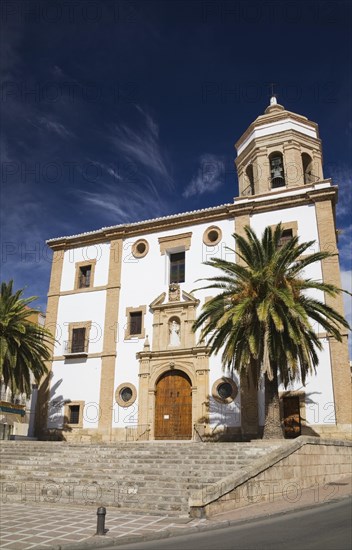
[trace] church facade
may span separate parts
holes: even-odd
[[[239,194],[232,203],[166,217],[110,227],[78,235],[52,239],[47,244],[54,250],[47,311],[46,326],[56,334],[49,377],[41,386],[39,428],[43,437],[57,437],[75,441],[104,441],[158,439],[228,440],[259,436],[264,422],[264,387],[254,388],[235,373],[222,371],[220,356],[210,355],[206,342],[201,342],[191,328],[205,301],[213,295],[210,290],[192,291],[200,284],[195,281],[214,275],[213,270],[202,263],[214,256],[235,262],[233,232],[242,233],[248,224],[260,235],[266,226],[282,223],[285,239],[297,234],[302,241],[316,241],[311,251],[326,250],[337,253],[335,218],[337,188],[323,176],[321,143],[317,125],[303,116],[287,111],[272,98],[269,107],[249,127],[236,144]],[[284,425],[288,437],[304,434],[335,434],[351,424],[351,385],[346,333],[341,344],[333,340],[319,327],[315,327],[323,346],[316,375],[309,377],[305,387],[295,385],[280,392]],[[341,286],[338,260],[335,256],[307,268],[305,276]],[[343,312],[342,297],[318,296]]]

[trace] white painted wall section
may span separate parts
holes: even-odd
[[[54,361],[52,373],[49,408],[48,428],[61,428],[63,423],[64,407],[64,402],[72,401],[84,401],[85,405],[83,413],[83,428],[97,428],[99,419],[99,404],[100,384],[101,362],[101,358],[89,358],[82,363],[82,359],[71,359],[64,361]]]
[[[69,324],[73,322],[78,322],[91,321],[91,326],[88,349],[89,353],[101,353],[103,349],[103,340],[105,316],[106,290],[101,291],[80,293],[60,297],[58,311],[56,336],[57,340],[55,347],[54,355],[59,356],[63,355],[64,349],[64,342],[69,339]]]
[[[75,282],[76,263],[80,262],[84,262],[92,260],[96,260],[94,276],[94,286],[105,286],[108,282],[109,255],[110,251],[110,243],[98,243],[96,244],[85,247],[75,248],[65,251],[64,256],[61,284],[61,292],[73,290]]]

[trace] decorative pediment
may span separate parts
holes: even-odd
[[[184,300],[185,301],[195,306],[198,306],[200,302],[199,300],[195,298],[196,297],[191,294],[186,292],[187,291],[182,291],[182,297]]]
[[[158,296],[150,305],[150,309],[153,311],[155,309],[159,306],[163,305],[166,297],[166,293],[164,292]]]

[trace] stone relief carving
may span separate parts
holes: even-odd
[[[175,283],[169,285],[169,302],[181,301],[180,300],[180,285]]]

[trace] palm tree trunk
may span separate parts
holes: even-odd
[[[284,437],[281,420],[280,409],[280,404],[278,390],[277,370],[274,367],[274,376],[271,382],[265,374],[265,424],[264,428],[263,439],[281,439]]]

